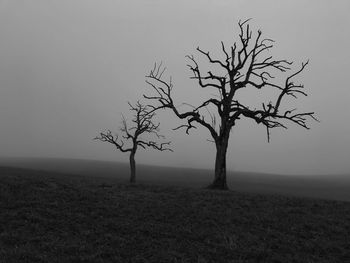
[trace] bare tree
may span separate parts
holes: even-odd
[[[164,142],[160,143],[155,141],[142,138],[142,136],[147,134],[154,137],[158,140],[159,139],[164,139],[163,135],[159,134],[159,127],[160,123],[156,124],[153,120],[155,113],[148,105],[142,105],[139,101],[134,105],[129,103],[130,109],[133,113],[133,118],[131,121],[132,125],[128,124],[126,118],[122,115],[122,125],[120,128],[121,134],[121,138],[119,138],[118,134],[114,134],[109,130],[106,132],[100,132],[99,136],[95,137],[96,140],[113,144],[116,148],[122,152],[130,152],[129,159],[131,173],[130,176],[130,182],[133,183],[136,181],[136,170],[135,155],[137,151],[138,147],[145,149],[149,147],[159,151],[163,151],[167,150],[172,151],[171,149],[167,147],[171,142]],[[129,146],[124,145],[126,141],[130,141]]]
[[[197,125],[202,126],[208,130],[216,147],[215,170],[215,177],[209,188],[220,189],[227,189],[226,176],[226,156],[230,132],[240,118],[248,118],[266,127],[268,142],[270,138],[270,129],[278,127],[287,128],[286,120],[309,130],[307,123],[308,118],[316,119],[313,112],[296,112],[296,109],[282,109],[281,104],[288,96],[297,98],[297,94],[307,96],[303,84],[295,84],[292,79],[303,71],[308,63],[302,63],[300,68],[286,76],[284,74],[282,83],[276,80],[274,74],[278,72],[291,72],[292,62],[285,60],[276,60],[266,54],[273,46],[273,40],[262,37],[262,31],[258,31],[253,35],[247,20],[238,23],[239,29],[238,39],[230,48],[226,48],[223,42],[221,42],[222,59],[213,58],[211,54],[198,47],[197,51],[208,61],[209,66],[217,72],[210,71],[204,73],[193,55],[186,56],[190,63],[188,67],[194,75],[190,78],[196,80],[201,88],[210,88],[218,93],[206,99],[199,105],[183,112],[175,105],[172,94],[173,84],[171,77],[167,81],[163,77],[166,68],[156,64],[149,74],[146,81],[155,91],[154,95],[144,95],[144,97],[152,101],[152,107],[154,111],[167,108],[172,110],[178,118],[187,120],[187,123],[176,128],[186,128],[186,133]],[[237,97],[238,91],[250,88],[260,89],[271,88],[277,92],[274,102],[262,103],[261,108],[257,109],[244,104]]]

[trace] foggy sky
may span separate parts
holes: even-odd
[[[190,78],[191,73],[186,66],[185,55],[192,54],[199,57],[195,50],[197,46],[214,54],[220,54],[220,40],[228,45],[233,44],[239,19],[252,18],[251,25],[253,30],[262,29],[264,37],[275,39],[275,46],[269,53],[277,59],[288,59],[294,61],[293,69],[297,69],[307,58],[311,62],[297,80],[303,83],[309,96],[289,103],[295,103],[300,111],[315,111],[320,123],[310,122],[311,131],[288,124],[289,129],[272,129],[271,142],[267,143],[265,128],[251,121],[239,121],[232,133],[227,161],[228,169],[289,174],[323,174],[350,173],[350,138],[349,109],[350,88],[348,83],[350,34],[349,0],[272,1],[202,0],[185,1],[155,0],[150,1],[136,0],[62,0],[58,1],[36,0],[0,0],[0,157],[15,156],[59,157],[127,161],[127,155],[117,151],[110,145],[91,140],[101,131],[108,129],[117,131],[122,113],[128,117],[127,101],[135,101],[145,93],[150,94],[152,89],[145,83],[145,77],[155,62],[163,61],[167,68],[167,76],[172,76],[175,85],[174,96],[179,105],[183,102],[196,104],[200,101],[202,89]],[[140,150],[136,156],[137,162],[149,164],[209,168],[213,168],[215,153],[214,145],[206,140],[210,138],[207,131],[200,128],[191,132],[189,136],[171,129],[182,123],[169,112],[163,112],[159,115],[162,131],[172,143],[173,153]],[[259,95],[249,98],[254,103]]]

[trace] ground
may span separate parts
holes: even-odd
[[[108,178],[85,177],[11,168],[0,168],[0,262],[139,262],[194,262],[198,263],[225,262],[350,262],[350,202],[331,201],[316,199],[289,197],[278,195],[244,193],[232,191],[219,191],[139,184],[132,185]]]

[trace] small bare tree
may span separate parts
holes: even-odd
[[[213,88],[217,93],[197,106],[193,106],[190,110],[183,112],[174,103],[172,94],[173,86],[172,79],[164,80],[162,76],[165,70],[161,65],[156,64],[147,77],[146,81],[155,91],[154,95],[144,95],[144,97],[154,102],[153,107],[154,111],[167,108],[173,111],[178,118],[187,120],[186,124],[179,127],[186,127],[186,134],[197,124],[207,129],[212,137],[216,147],[215,172],[214,182],[208,187],[219,189],[227,189],[226,176],[226,156],[230,132],[240,118],[248,118],[266,127],[268,142],[270,138],[270,129],[278,127],[287,128],[285,121],[289,121],[309,130],[307,123],[308,118],[316,119],[313,112],[306,112],[296,113],[296,109],[285,109],[281,107],[283,101],[289,96],[296,98],[298,94],[306,96],[303,85],[294,83],[293,78],[304,70],[308,62],[302,64],[300,68],[284,78],[283,82],[278,82],[274,77],[274,72],[290,72],[292,63],[286,60],[275,60],[270,56],[263,55],[273,47],[273,39],[263,39],[261,31],[257,31],[257,35],[253,35],[247,20],[239,23],[239,33],[238,40],[228,50],[221,41],[221,48],[224,59],[216,59],[208,52],[204,51],[198,47],[197,51],[204,57],[215,71],[203,72],[193,55],[186,56],[190,63],[188,66],[193,74],[191,78],[196,80],[201,88]],[[253,108],[243,103],[237,96],[240,90],[254,88],[259,90],[266,88],[275,89],[277,93],[274,102],[263,103],[260,109]]]
[[[167,147],[171,142],[165,142],[159,143],[155,141],[142,138],[142,136],[147,134],[154,137],[158,140],[159,139],[164,139],[163,135],[159,134],[159,127],[160,123],[156,124],[153,120],[155,113],[154,111],[152,112],[150,107],[146,105],[142,105],[139,101],[134,105],[129,103],[130,109],[133,113],[133,118],[131,121],[132,125],[128,124],[126,118],[122,115],[122,125],[120,128],[122,138],[119,138],[119,134],[114,134],[109,130],[106,132],[100,132],[99,136],[95,137],[96,140],[113,144],[116,148],[122,152],[130,152],[129,158],[130,168],[131,173],[130,176],[130,182],[133,183],[136,181],[136,170],[135,155],[137,151],[138,147],[145,149],[149,147],[161,151],[166,151],[164,150],[173,151]],[[125,146],[125,141],[130,141],[129,146]]]

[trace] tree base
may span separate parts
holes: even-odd
[[[215,180],[213,183],[206,187],[207,189],[218,190],[229,190],[228,186],[227,185],[226,181],[220,180]]]
[[[135,178],[131,178],[129,181],[130,184],[135,184],[136,183],[136,179]]]

